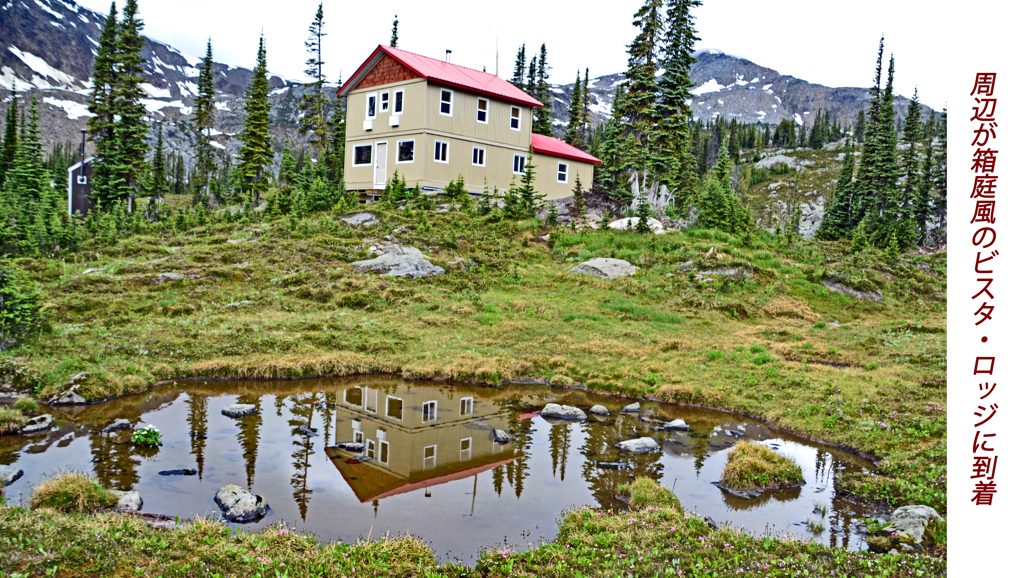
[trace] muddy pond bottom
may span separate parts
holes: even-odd
[[[48,408],[56,420],[52,431],[32,436],[0,436],[0,464],[14,464],[26,474],[4,491],[8,503],[26,503],[33,487],[48,474],[67,468],[92,472],[108,488],[140,491],[145,512],[182,517],[221,516],[213,498],[220,487],[234,483],[264,497],[272,510],[256,523],[231,525],[247,529],[283,522],[299,531],[313,531],[323,542],[411,534],[429,543],[442,561],[475,561],[481,548],[525,548],[556,536],[558,515],[572,505],[624,510],[618,487],[644,475],[672,489],[685,508],[752,534],[783,534],[850,549],[866,548],[858,507],[836,498],[832,480],[844,471],[870,470],[870,462],[844,452],[795,440],[756,421],[725,414],[641,401],[641,413],[623,413],[624,401],[574,391],[527,385],[489,388],[406,381],[397,378],[177,384],[98,405]],[[727,450],[739,439],[759,441],[796,460],[807,485],[743,500],[714,487],[725,467]],[[136,428],[150,423],[161,431],[164,445],[154,449],[132,445],[129,431],[99,432],[117,418],[128,419]],[[603,404],[612,415],[571,422],[545,419],[537,414],[546,403],[573,405],[585,410]],[[633,456],[613,446],[621,441],[644,436],[654,438],[661,450]],[[221,411],[235,403],[255,405],[256,412],[241,418],[226,417]],[[690,431],[665,431],[661,423],[684,418]],[[509,433],[509,443],[495,442],[495,429]]]

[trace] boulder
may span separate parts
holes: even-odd
[[[115,508],[119,510],[134,512],[140,511],[143,501],[138,491],[134,490],[128,491],[122,491],[114,490],[114,493],[118,495],[118,500]]]
[[[214,500],[224,513],[224,518],[231,522],[241,523],[259,520],[269,512],[269,506],[262,496],[256,495],[236,485],[226,485],[219,490],[215,496]]]
[[[158,284],[168,282],[177,281],[186,278],[186,275],[179,273],[163,273],[159,274],[153,278],[153,283]]]
[[[937,511],[930,507],[922,505],[912,505],[898,508],[892,514],[888,525],[881,530],[885,532],[894,532],[903,537],[913,540],[913,544],[919,544],[923,541],[925,532],[931,520],[943,520]]]
[[[730,268],[720,268],[700,271],[696,273],[696,279],[703,282],[710,281],[722,278],[728,278],[738,280],[743,280],[751,278],[752,274],[750,270],[744,267],[732,267]]]
[[[493,442],[503,444],[511,442],[511,438],[509,434],[505,431],[500,429],[494,429],[491,434],[491,438]]]
[[[47,414],[43,414],[29,420],[21,429],[19,433],[24,434],[31,434],[51,430],[53,420],[51,415]]]
[[[49,401],[50,405],[79,405],[88,403],[86,399],[78,393],[82,385],[88,377],[88,372],[82,372],[72,377],[65,385],[64,391],[56,395]]]
[[[344,442],[342,443],[337,443],[336,447],[343,450],[357,453],[363,451],[364,447],[364,443],[350,442]]]
[[[831,291],[835,292],[839,292],[858,299],[867,300],[873,302],[880,302],[884,299],[881,291],[859,291],[843,284],[826,279],[821,281],[821,284]]]
[[[256,412],[256,406],[251,404],[234,404],[222,410],[223,415],[233,418],[240,418]]]
[[[358,214],[348,217],[340,219],[349,225],[358,226],[370,226],[378,222],[376,216],[370,213],[356,213]]]
[[[296,431],[302,435],[306,437],[314,437],[318,435],[317,428],[313,428],[308,426],[303,425],[298,427]]]
[[[119,430],[126,429],[131,429],[132,425],[130,421],[126,419],[119,418],[110,424],[102,429],[100,433],[107,433]]]
[[[601,405],[595,405],[590,408],[589,412],[594,415],[601,416],[609,416],[610,412],[605,406]]]
[[[578,408],[572,406],[549,403],[541,410],[539,416],[547,418],[570,420],[586,420],[586,414]]]
[[[688,424],[682,419],[677,419],[671,421],[664,425],[665,430],[677,430],[688,431],[689,429]]]
[[[0,483],[4,487],[11,485],[24,474],[23,470],[10,465],[0,465]]]
[[[727,436],[740,438],[741,437],[745,437],[745,434],[735,430],[727,429],[723,431]]]
[[[713,482],[711,483],[727,494],[744,499],[753,499],[763,495],[763,490],[757,489],[744,490],[732,488],[719,482]]]
[[[169,470],[159,472],[159,475],[164,476],[188,476],[197,475],[198,471],[196,469],[188,468],[183,469]]]
[[[350,264],[361,272],[371,272],[395,277],[411,279],[425,278],[444,274],[445,270],[427,260],[419,250],[413,247],[404,247],[397,245],[391,245],[382,248],[382,254],[373,259],[354,262]]]
[[[636,439],[626,440],[614,445],[618,448],[629,453],[644,453],[658,451],[661,449],[658,443],[653,439],[649,437],[642,437]]]
[[[602,469],[621,470],[631,469],[632,465],[626,462],[617,461],[619,462],[597,462],[595,466]]]
[[[633,276],[638,269],[627,261],[617,259],[605,258],[594,258],[573,267],[569,272],[572,273],[588,275],[606,279],[614,279],[624,276]]]
[[[639,217],[631,217],[627,218],[619,219],[609,223],[609,228],[613,229],[622,230],[630,229],[635,230],[639,223]],[[655,234],[664,233],[664,228],[661,222],[653,218],[648,218],[647,223]]]
[[[640,413],[640,405],[637,401],[637,403],[630,404],[622,408],[621,412],[626,413]]]

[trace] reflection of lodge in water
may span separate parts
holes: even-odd
[[[365,387],[346,388],[336,408],[336,444],[363,443],[362,451],[356,452],[329,446],[325,451],[362,503],[421,489],[478,474],[522,457],[522,453],[515,453],[511,445],[493,442],[493,430],[506,428],[509,413],[498,403],[469,396],[457,397],[439,388],[417,386],[401,392]]]

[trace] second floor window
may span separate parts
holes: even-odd
[[[473,413],[473,407],[474,401],[473,397],[466,397],[460,399],[460,415],[463,416],[469,415]]]
[[[475,166],[485,166],[485,148],[475,147],[473,149],[472,164]]]
[[[394,94],[395,97],[394,102],[393,110],[393,114],[398,115],[403,113],[404,90],[396,90]]]
[[[436,421],[437,419],[437,402],[435,401],[424,402],[422,408],[423,412],[422,419],[423,422]]]
[[[488,105],[489,103],[487,99],[480,98],[478,99],[477,116],[477,122],[486,124],[488,121],[487,117],[488,113]]]
[[[452,91],[448,90],[440,90],[440,115],[452,116]]]
[[[513,130],[520,131],[521,108],[513,106],[511,109],[511,115],[510,128]]]
[[[376,109],[377,105],[376,94],[368,94],[367,97],[367,119],[374,119],[376,115]]]
[[[389,113],[389,107],[390,103],[389,98],[389,92],[382,92],[380,96],[381,112],[383,114]]]

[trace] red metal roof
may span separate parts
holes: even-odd
[[[602,164],[599,159],[580,150],[556,138],[535,134],[531,134],[531,146],[534,152],[574,160],[596,164]]]
[[[430,81],[463,89],[476,93],[540,109],[544,105],[508,82],[494,75],[394,48],[380,45],[376,49],[345,84],[338,91],[338,95],[345,95],[387,54],[407,67],[416,74]]]

